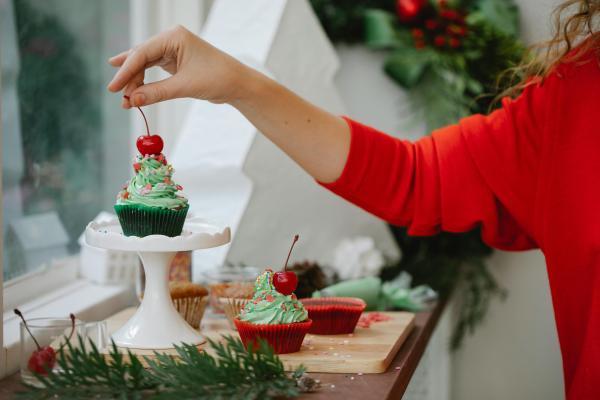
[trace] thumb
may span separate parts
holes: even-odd
[[[131,102],[132,106],[142,106],[149,105],[163,101],[180,97],[182,97],[180,88],[181,88],[177,77],[173,76],[163,80],[142,85],[137,88],[130,94]]]

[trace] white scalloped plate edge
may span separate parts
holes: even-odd
[[[231,233],[229,227],[221,228],[200,217],[186,219],[182,235],[175,237],[169,237],[162,235],[150,235],[145,237],[123,236],[118,220],[99,222],[90,221],[85,231],[85,239],[88,245],[96,247],[114,250],[129,251],[185,251],[211,248],[221,246],[231,242]]]

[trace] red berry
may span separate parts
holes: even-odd
[[[162,138],[158,135],[143,135],[138,137],[136,142],[136,146],[139,151],[142,155],[149,155],[160,154],[164,146]]]
[[[28,369],[33,372],[38,374],[45,375],[53,368],[56,362],[56,353],[54,349],[49,346],[45,346],[39,350],[35,350],[30,357],[28,361]]]
[[[459,20],[461,17],[459,13],[457,11],[449,9],[445,9],[440,12],[440,16],[444,19],[451,20]]]
[[[422,29],[417,28],[413,28],[411,31],[413,38],[418,39],[420,39],[424,37],[424,33]]]
[[[446,42],[446,38],[445,37],[441,35],[437,35],[434,39],[434,45],[437,47],[442,47],[444,46]]]
[[[434,30],[438,28],[439,24],[438,21],[437,21],[433,19],[428,19],[425,21],[425,25],[426,29],[430,30]]]
[[[461,44],[460,40],[456,38],[453,37],[449,39],[449,43],[450,47],[454,48],[458,48]]]
[[[298,281],[297,275],[291,271],[280,271],[273,274],[273,284],[276,290],[280,293],[285,295],[289,295],[293,293],[297,287]]]
[[[421,39],[415,41],[415,48],[418,49],[422,49],[426,46],[425,42]]]
[[[402,22],[410,22],[417,18],[422,12],[426,5],[428,0],[396,0],[396,11],[399,18]]]

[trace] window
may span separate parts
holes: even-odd
[[[130,146],[129,114],[121,109],[119,97],[106,91],[106,85],[113,71],[106,61],[109,56],[129,47],[129,1],[107,0],[91,2],[80,2],[65,0],[9,0],[0,2],[0,22],[2,73],[2,116],[3,144],[2,149],[4,268],[4,281],[8,282],[46,267],[51,268],[61,260],[78,251],[78,239],[88,222],[104,209],[111,210],[117,190],[129,176]]]

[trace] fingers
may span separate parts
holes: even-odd
[[[145,71],[143,70],[137,74],[128,82],[123,91],[123,94],[131,98],[132,93],[139,87],[143,85],[144,83]],[[133,102],[123,97],[122,107],[129,108],[133,106]]]
[[[153,104],[162,101],[182,97],[182,90],[183,86],[181,80],[178,76],[172,76],[168,78],[160,81],[139,86],[131,93],[129,103],[133,106],[140,106]]]
[[[165,54],[166,44],[168,39],[165,34],[161,34],[152,38],[140,46],[133,49],[129,52],[122,53],[110,59],[109,62],[116,65],[121,64],[120,68],[117,72],[108,86],[109,91],[116,92],[122,90],[135,76],[144,71],[147,65],[161,58]]]
[[[108,59],[109,64],[114,67],[120,67],[124,62],[128,56],[131,50],[127,50],[127,51],[122,52],[119,54],[112,57]]]

